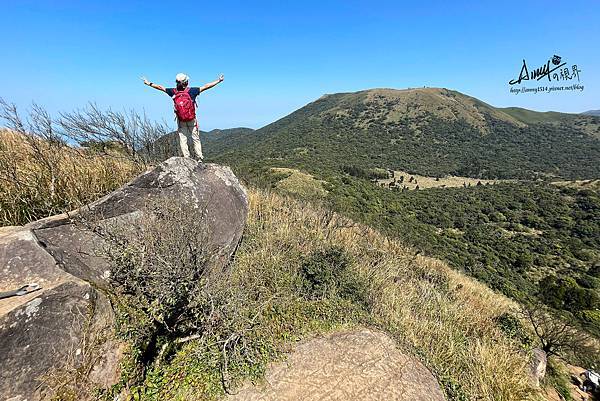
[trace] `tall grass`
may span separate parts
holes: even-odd
[[[413,250],[370,229],[350,222],[323,210],[308,209],[303,205],[272,194],[252,193],[253,226],[257,225],[266,232],[254,234],[263,242],[238,263],[247,263],[257,267],[257,263],[268,262],[272,257],[265,254],[266,249],[296,249],[303,254],[328,246],[341,246],[355,261],[354,272],[369,289],[370,312],[377,325],[389,332],[404,346],[420,355],[442,380],[455,382],[469,398],[480,400],[525,400],[531,393],[527,372],[528,356],[514,343],[506,339],[493,322],[493,318],[508,310],[512,306],[509,300],[493,292],[483,285],[456,272],[440,261],[416,255]],[[261,260],[260,256],[266,256],[267,260]]]
[[[82,205],[95,200],[119,187],[143,170],[143,166],[117,155],[102,155],[80,148],[76,149],[65,144],[51,142],[6,130],[0,130],[0,226],[13,225],[22,225],[35,220],[55,214],[72,210]]]

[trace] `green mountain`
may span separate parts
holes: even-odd
[[[600,116],[600,110],[591,110],[587,111],[580,114],[587,115],[596,116]]]
[[[256,131],[235,133],[207,143],[210,155],[238,161],[242,159],[284,167],[294,166],[313,172],[339,170],[345,166],[376,167],[405,171],[431,176],[440,176],[449,174],[482,178],[520,178],[559,177],[568,179],[591,178],[600,176],[600,168],[597,162],[600,158],[600,118],[573,114],[536,112],[517,108],[496,108],[472,97],[451,90],[435,88],[401,90],[381,89],[326,95],[283,118]]]
[[[600,174],[600,117],[550,112],[543,113],[517,108],[496,108],[474,98],[446,89],[427,88],[406,90],[381,89],[324,96],[274,123],[255,131],[236,132],[207,140],[206,148],[210,159],[231,165],[239,176],[252,184],[315,200],[337,211],[395,237],[429,255],[444,259],[455,268],[468,273],[495,289],[520,301],[536,299],[576,320],[600,338],[600,196],[595,188]],[[491,186],[483,178],[509,179]],[[553,178],[552,183],[537,178]],[[451,174],[463,177],[444,177]],[[414,181],[418,174],[418,187]]]

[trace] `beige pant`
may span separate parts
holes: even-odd
[[[203,158],[202,149],[200,140],[198,127],[195,119],[191,121],[178,121],[178,130],[180,145],[181,150],[183,157],[191,157],[188,145],[191,141],[194,154],[194,158],[197,160],[202,160]]]

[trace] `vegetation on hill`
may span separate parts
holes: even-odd
[[[203,139],[218,140],[222,138],[225,139],[228,137],[238,135],[244,135],[250,133],[254,131],[254,129],[242,127],[237,128],[221,129],[214,129],[210,131],[202,131]]]
[[[526,124],[543,123],[570,122],[574,120],[577,116],[572,114],[556,112],[539,112],[517,107],[508,107],[498,109],[505,113]]]
[[[312,199],[352,218],[376,228],[430,255],[444,259],[453,267],[481,280],[491,287],[521,302],[539,301],[576,319],[589,331],[600,337],[600,226],[600,196],[597,191],[554,185],[542,182],[509,182],[460,188],[439,188],[403,192],[384,189],[364,178],[342,174],[338,176],[330,175],[325,183],[320,184],[327,192]],[[238,168],[238,173],[250,182],[266,187],[277,188],[282,177],[268,170]]]
[[[275,167],[290,167],[313,173],[337,171],[344,166],[371,168],[380,167],[431,176],[455,175],[489,179],[562,177],[567,179],[596,178],[600,173],[600,140],[596,137],[600,132],[600,120],[594,117],[564,114],[564,121],[524,123],[508,114],[460,93],[441,89],[422,89],[407,91],[378,90],[344,94],[328,95],[259,130],[242,135],[232,135],[217,142],[207,141],[207,155],[239,165],[243,163],[268,164]]]
[[[331,185],[328,201],[338,210],[385,231],[430,254],[445,259],[453,266],[468,273],[507,295],[521,301],[526,301],[534,297],[554,308],[577,316],[589,330],[600,336],[600,322],[597,310],[600,306],[600,197],[598,192],[561,188],[541,183],[504,183],[495,185],[466,188],[438,189],[400,193],[374,188],[370,183],[353,181],[349,184]]]
[[[235,388],[244,379],[260,380],[269,361],[284,358],[283,352],[301,338],[339,328],[360,325],[373,326],[390,334],[402,349],[419,357],[438,377],[450,400],[528,400],[535,396],[527,375],[528,358],[527,346],[520,340],[507,334],[502,316],[510,316],[512,304],[505,298],[494,293],[481,284],[454,271],[439,261],[425,257],[367,227],[313,205],[265,191],[250,190],[250,213],[244,237],[228,272],[204,276],[186,304],[190,309],[156,341],[162,351],[146,362],[147,370],[140,382],[139,371],[132,369],[124,373],[122,385],[129,383],[129,392],[140,399],[198,400],[219,398]],[[121,332],[133,345],[129,354],[134,363],[147,343],[152,321],[163,316],[162,304],[151,301],[161,295],[151,285],[148,291],[128,291],[118,296],[122,323]],[[131,286],[126,274],[138,270],[120,268],[123,259],[113,254],[118,280]],[[171,238],[175,249],[188,248],[189,235],[170,237],[160,229],[161,238]],[[152,229],[140,233],[139,240],[152,242]],[[137,260],[134,249],[126,248],[122,253],[129,260]],[[160,245],[163,250],[171,248],[168,243]],[[171,216],[165,224],[173,226]],[[172,227],[168,232],[181,231]],[[160,259],[160,254],[149,257]]]
[[[600,131],[598,127],[600,120],[596,118],[598,114],[588,113],[577,114],[554,112],[539,112],[516,107],[511,107],[507,108],[502,108],[498,109],[510,115],[519,121],[529,125],[532,124],[545,124],[543,125],[553,124],[557,126],[573,126],[589,135],[600,138]]]
[[[216,159],[232,165],[252,183],[276,188],[280,179],[269,168],[286,167],[309,173],[326,181],[324,200],[335,209],[398,237],[432,255],[445,258],[455,267],[468,272],[506,294],[522,300],[535,295],[550,305],[576,314],[600,334],[600,327],[596,317],[600,287],[593,267],[600,262],[600,205],[597,192],[554,187],[543,183],[506,183],[495,186],[480,186],[401,193],[378,188],[366,179],[377,179],[377,168],[392,169],[436,177],[452,174],[475,178],[594,177],[600,176],[600,141],[581,128],[582,120],[590,127],[598,127],[595,118],[559,113],[540,113],[518,108],[498,109],[460,93],[441,89],[417,89],[408,91],[376,90],[347,94],[327,95],[263,129],[243,135],[234,135],[208,150]],[[550,300],[537,289],[538,284],[551,284],[553,277],[578,300]],[[568,283],[558,279],[571,277]]]
[[[0,226],[15,225],[22,225],[35,220],[74,209],[95,200],[119,187],[145,168],[142,164],[132,162],[116,154],[101,154],[94,150],[74,149],[63,143],[54,143],[8,131],[0,131]]]
[[[566,319],[575,320],[588,331],[600,337],[600,266],[600,198],[592,185],[552,184],[530,181],[514,182],[515,178],[583,177],[596,178],[600,175],[600,141],[589,131],[598,127],[595,118],[557,113],[539,113],[521,109],[497,109],[456,92],[432,89],[411,91],[408,97],[404,91],[379,90],[326,96],[264,128],[244,136],[233,136],[209,150],[215,160],[229,164],[249,182],[263,187],[277,188],[282,177],[273,173],[273,168],[293,168],[298,174],[311,173],[327,193],[308,197],[356,220],[377,228],[430,255],[444,259],[452,266],[481,280],[493,288],[521,302],[543,302]],[[468,188],[446,188],[401,192],[380,188],[371,181],[387,175],[386,169],[441,178],[450,173],[475,178],[506,178],[512,181],[493,185],[474,185]],[[487,133],[481,127],[481,120],[487,124]],[[461,104],[448,106],[448,101]]]

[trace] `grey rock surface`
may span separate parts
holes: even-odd
[[[79,366],[92,361],[104,367],[103,372],[89,379],[94,384],[113,384],[116,380],[119,359],[114,357],[120,352],[120,344],[108,341],[96,345],[103,350],[91,356],[90,346],[112,327],[114,316],[108,300],[105,295],[86,282],[64,271],[44,248],[29,228],[13,228],[0,230],[0,289],[5,290],[18,288],[24,284],[35,282],[43,289],[25,295],[0,300],[0,386],[0,399],[33,400],[46,399],[52,396],[48,386],[58,380],[62,380],[71,366]],[[109,370],[114,379],[106,381]],[[93,331],[85,330],[92,327]]]
[[[436,379],[428,369],[416,359],[401,352],[391,338],[382,333],[367,329],[360,329],[336,333],[302,342],[298,345],[285,362],[271,364],[266,372],[265,384],[254,386],[249,384],[245,386],[236,394],[229,397],[228,401],[298,401],[302,400],[355,401],[444,401],[445,397]]]
[[[80,222],[88,218],[101,223],[132,225],[147,210],[146,206],[159,199],[176,201],[197,212],[198,219],[204,219],[207,230],[205,247],[215,252],[214,265],[223,268],[232,256],[241,238],[248,211],[247,194],[229,168],[213,164],[201,164],[191,159],[174,157],[138,177],[118,190],[89,205],[71,213],[54,216],[20,227],[0,228],[0,292],[12,290],[28,283],[37,282],[42,289],[23,296],[0,299],[0,400],[31,401],[52,398],[51,385],[83,366],[88,376],[77,379],[103,387],[113,385],[119,378],[118,369],[123,347],[114,337],[114,314],[107,294],[111,291],[109,276],[110,266],[102,251],[105,241]]]
[[[540,386],[540,382],[545,376],[547,364],[547,356],[545,352],[539,348],[535,348],[532,352],[532,357],[530,367],[530,371],[531,377],[535,385],[539,387]]]
[[[136,219],[140,218],[143,210],[162,200],[175,200],[198,211],[198,219],[203,219],[206,225],[207,239],[206,247],[217,252],[221,263],[226,263],[240,240],[248,211],[248,203],[247,194],[229,167],[212,164],[199,163],[190,158],[172,157],[151,170],[142,174],[123,187],[74,213],[50,217],[28,225],[46,249],[67,272],[101,287],[106,286],[106,278],[110,268],[97,250],[103,247],[102,240],[88,230],[82,230],[80,226],[72,223],[81,218],[109,223],[135,224]]]

